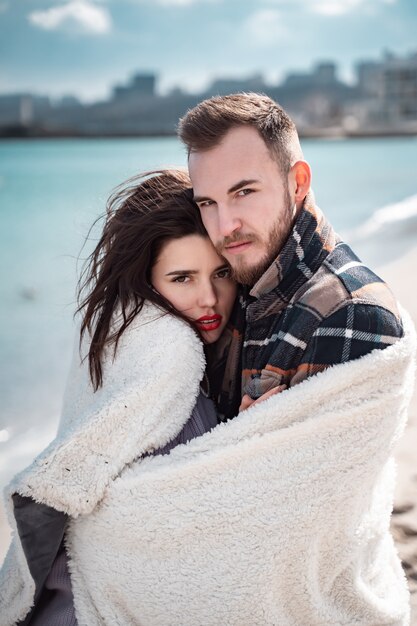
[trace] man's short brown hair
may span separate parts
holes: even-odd
[[[282,172],[286,175],[294,163],[303,158],[296,128],[294,123],[282,107],[270,98],[264,95],[255,93],[240,93],[231,95],[214,97],[203,101],[186,113],[179,123],[178,133],[180,138],[187,147],[188,153],[206,151],[218,145],[230,129],[240,126],[248,125],[253,127],[257,130],[264,141],[272,156],[278,163]]]

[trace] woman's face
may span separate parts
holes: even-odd
[[[218,255],[209,238],[198,235],[191,235],[172,240],[164,245],[152,269],[151,279],[153,287],[171,303],[174,308],[196,323],[205,343],[213,343],[219,338],[226,325],[231,313],[236,294],[236,285],[230,277],[230,271],[226,262]]]

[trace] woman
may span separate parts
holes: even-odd
[[[172,170],[150,173],[120,188],[110,201],[103,233],[91,256],[80,287],[81,338],[80,343],[81,360],[77,349],[67,389],[59,435],[50,447],[59,448],[61,439],[74,446],[73,433],[81,433],[93,415],[100,424],[85,457],[94,456],[94,463],[87,462],[85,468],[77,467],[79,481],[84,472],[91,472],[90,487],[94,492],[101,477],[96,464],[106,451],[105,465],[113,465],[104,482],[117,479],[127,465],[144,456],[167,454],[172,448],[205,433],[217,425],[217,418],[206,375],[200,388],[188,387],[187,368],[198,369],[202,380],[205,365],[199,346],[201,339],[205,346],[217,342],[226,327],[236,295],[236,286],[231,278],[228,265],[216,252],[208,237],[192,199],[189,178],[185,172]],[[17,525],[30,574],[22,600],[14,607],[2,606],[2,614],[11,613],[5,624],[22,618],[24,624],[44,626],[60,623],[69,626],[77,623],[74,608],[64,543],[70,505],[55,495],[50,501],[44,492],[49,488],[45,480],[40,492],[26,495],[21,490],[13,495]],[[140,409],[156,404],[163,419],[155,419],[155,433],[152,427],[137,440],[134,423],[140,423],[144,416]],[[72,490],[66,479],[73,469],[70,461],[59,465],[59,473],[63,474],[60,489]],[[106,436],[118,436],[119,456],[117,462]],[[111,417],[102,429],[99,417],[109,413]],[[83,506],[73,508],[73,517],[77,516],[88,502],[87,496]],[[105,499],[106,484],[99,485]],[[42,458],[34,462],[42,466]],[[35,607],[29,612],[33,599]]]

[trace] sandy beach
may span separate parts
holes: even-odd
[[[411,594],[412,617],[410,626],[417,626],[417,465],[415,453],[417,441],[417,390],[416,388],[410,408],[407,429],[398,446],[396,453],[398,468],[398,474],[394,508],[392,519],[392,531],[409,583]],[[378,273],[389,283],[400,303],[408,310],[417,326],[417,293],[410,285],[410,275],[417,271],[417,247],[409,245],[403,256],[385,265],[381,264],[377,267]],[[10,533],[3,509],[0,506],[0,563],[3,559],[10,539]]]
[[[415,452],[417,443],[417,381],[409,411],[409,418],[406,431],[399,443],[396,454],[397,466],[397,484],[391,528],[409,583],[412,612],[411,626],[417,626],[417,461]],[[417,326],[417,295],[415,289],[411,288],[410,278],[417,269],[417,246],[399,260],[384,267],[379,268],[379,274],[389,283],[400,303],[408,310]]]

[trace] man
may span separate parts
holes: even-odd
[[[234,321],[235,327],[227,355],[221,394],[217,394],[220,412],[227,419],[268,391],[281,385],[290,387],[333,365],[356,359],[375,349],[382,349],[395,342],[404,332],[394,297],[385,283],[363,264],[347,245],[340,240],[315,203],[311,187],[311,168],[304,159],[295,125],[283,109],[268,97],[256,94],[236,94],[206,100],[187,113],[180,122],[179,135],[188,148],[190,173],[196,202],[209,235],[218,252],[229,261],[236,279],[243,287]]]

